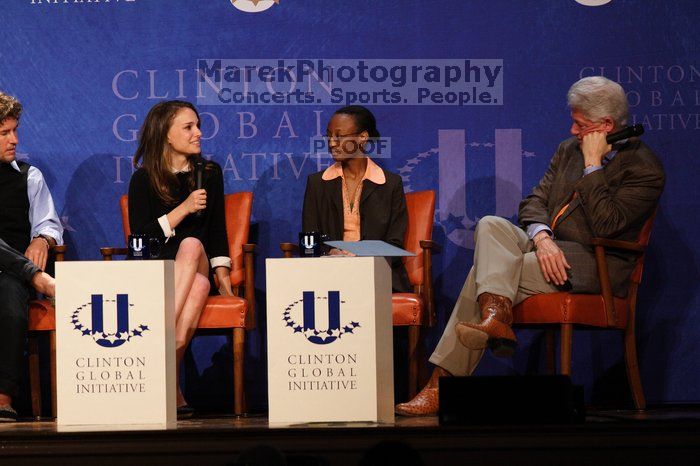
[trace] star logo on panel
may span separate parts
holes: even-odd
[[[359,322],[352,321],[341,324],[341,304],[345,304],[345,301],[340,299],[340,291],[328,291],[327,296],[318,296],[312,291],[304,291],[301,299],[296,300],[288,305],[283,312],[282,325],[289,328],[292,333],[301,333],[311,344],[326,345],[343,338],[345,334],[354,334],[361,326]],[[317,317],[316,310],[317,304],[320,309]]]
[[[495,184],[495,207],[496,215],[517,221],[518,208],[523,192],[522,181],[523,159],[538,156],[532,151],[524,150],[522,146],[522,129],[495,129],[494,139],[481,142],[473,139],[466,129],[438,130],[438,146],[418,153],[412,158],[408,158],[403,167],[397,169],[403,180],[405,193],[426,189],[435,189],[425,183],[424,178],[415,174],[438,171],[438,200],[436,214],[436,223],[441,226],[447,238],[454,244],[462,248],[473,248],[475,228],[484,209],[472,200],[477,191],[476,187],[472,188],[470,184],[479,182],[478,178],[469,173],[471,160],[483,164],[486,158],[492,159],[496,169],[495,178],[502,181]],[[475,207],[468,211],[468,202],[472,202]]]
[[[115,299],[104,299],[102,294],[95,294],[91,296],[91,301],[76,308],[70,319],[70,325],[83,336],[90,337],[100,346],[107,348],[118,347],[136,337],[142,337],[144,332],[148,331],[149,327],[143,324],[135,325],[130,325],[130,312],[134,304],[129,303],[129,298],[127,294],[117,294]],[[109,313],[105,316],[105,307],[109,307]],[[116,314],[113,310],[116,303]]]
[[[244,12],[251,13],[257,13],[265,11],[272,7],[274,5],[279,5],[280,0],[230,0],[232,5],[239,10]]]

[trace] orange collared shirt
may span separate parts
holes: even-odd
[[[322,175],[322,179],[326,181],[341,177],[342,181],[342,193],[344,217],[344,226],[343,241],[359,241],[361,237],[360,212],[359,209],[362,191],[362,185],[364,180],[368,180],[376,184],[385,184],[386,180],[385,176],[382,170],[372,159],[368,158],[368,162],[364,176],[360,181],[354,194],[348,193],[347,187],[341,163],[337,162],[327,168]],[[350,199],[352,196],[352,210]]]

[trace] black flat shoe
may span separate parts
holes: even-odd
[[[4,406],[0,408],[0,423],[7,422],[17,422],[17,414],[15,410],[10,406]]]
[[[191,407],[188,405],[182,405],[184,406],[177,407],[177,418],[178,420],[182,420],[191,418],[194,414],[195,410]]]

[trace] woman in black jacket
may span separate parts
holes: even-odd
[[[355,105],[341,108],[334,113],[327,126],[328,148],[335,162],[324,171],[310,175],[307,180],[302,219],[302,229],[307,232],[317,231],[328,236],[330,240],[356,241],[361,240],[381,240],[398,247],[403,247],[408,220],[405,197],[401,177],[378,166],[367,154],[368,145],[378,146],[380,135],[376,127],[376,120],[372,113],[364,107]],[[401,258],[393,258],[391,262],[392,268],[392,286],[395,292],[410,292],[410,284]],[[335,250],[331,254],[342,252]]]

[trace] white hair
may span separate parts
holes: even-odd
[[[587,119],[597,122],[607,116],[611,117],[617,126],[623,126],[627,123],[629,115],[627,97],[622,87],[617,83],[602,76],[593,76],[583,78],[573,84],[566,95],[569,109],[581,111]]]

